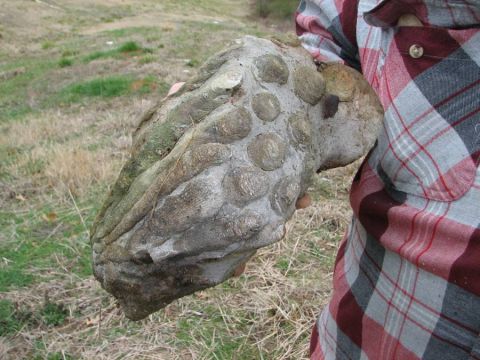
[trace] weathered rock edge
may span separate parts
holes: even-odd
[[[91,232],[94,274],[105,289],[117,298],[127,317],[133,320],[142,319],[178,298],[218,284],[231,277],[235,268],[250,258],[257,249],[280,240],[284,235],[284,225],[293,214],[296,201],[306,190],[315,171],[346,165],[364,155],[374,142],[383,116],[383,111],[374,93],[358,72],[342,65],[326,65],[320,73],[307,52],[301,48],[254,37],[245,37],[212,58],[200,69],[198,76],[187,83],[179,94],[160,102],[143,116],[135,133],[131,154],[95,222]]]

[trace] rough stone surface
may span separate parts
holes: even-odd
[[[233,230],[236,236],[240,239],[246,240],[250,238],[261,230],[263,223],[261,215],[255,212],[247,209],[244,213],[240,214],[238,218],[234,222],[233,226]]]
[[[215,128],[218,142],[227,143],[242,139],[247,136],[250,132],[252,127],[252,121],[250,113],[244,108],[237,108],[234,110],[230,111],[221,117],[215,125]]]
[[[283,59],[278,55],[266,54],[256,59],[255,64],[258,70],[259,76],[262,80],[268,83],[274,82],[280,84],[286,84],[288,80],[289,74],[289,70],[287,65]]]
[[[239,204],[245,204],[261,197],[267,193],[268,189],[268,178],[262,171],[254,167],[239,167],[232,170],[225,178],[224,185],[227,195],[231,200],[233,202]]]
[[[332,64],[323,71],[322,74],[325,80],[326,89],[326,93],[338,96],[340,101],[350,101],[353,99],[354,93],[356,87],[355,70],[351,71],[349,68],[339,64]]]
[[[294,140],[297,144],[301,144],[305,145],[311,142],[312,130],[312,125],[308,118],[307,114],[303,112],[297,112],[289,118],[289,123]]]
[[[168,196],[160,209],[162,216],[154,218],[154,223],[161,233],[181,232],[189,228],[194,224],[199,222],[215,214],[220,208],[222,204],[222,199],[215,198],[215,192],[204,179],[188,182],[183,191],[176,195]],[[155,216],[155,213],[151,215]]]
[[[328,95],[324,96],[323,103],[323,118],[326,119],[333,117],[334,117],[338,110],[340,100],[338,96],[330,94],[326,94]]]
[[[326,66],[321,77],[306,50],[276,41],[245,37],[234,46],[214,56],[180,92],[159,103],[142,117],[135,133],[130,157],[121,172],[91,230],[94,274],[105,289],[116,297],[128,317],[135,320],[142,319],[176,299],[202,289],[217,285],[231,276],[235,268],[249,259],[257,249],[279,240],[285,235],[285,224],[291,216],[298,196],[306,191],[316,170],[345,165],[365,154],[375,140],[377,130],[383,118],[383,111],[372,91],[358,73],[338,65]],[[332,107],[324,93],[338,97],[339,101]]]
[[[325,83],[323,78],[321,74],[314,68],[306,66],[300,66],[295,69],[293,76],[294,76],[294,88],[295,94],[307,103],[311,105],[316,105],[319,101],[323,95],[325,90]]]
[[[280,103],[277,97],[271,93],[265,92],[254,95],[252,102],[252,108],[255,114],[262,120],[267,121],[271,121],[275,120],[280,113],[281,109]]]
[[[279,214],[284,214],[289,212],[293,212],[294,206],[297,199],[301,190],[301,187],[299,179],[292,177],[286,177],[281,180],[276,184],[271,197],[271,205],[274,210]]]
[[[259,134],[248,146],[248,152],[249,156],[257,166],[266,171],[272,171],[282,166],[286,156],[286,146],[284,140],[274,133]]]

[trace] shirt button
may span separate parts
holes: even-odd
[[[409,49],[409,53],[412,58],[417,59],[422,57],[424,53],[424,48],[421,46],[417,44],[412,44]]]

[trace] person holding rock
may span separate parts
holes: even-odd
[[[285,234],[285,225],[297,206],[308,206],[308,198],[296,200],[306,191],[314,172],[345,165],[362,156],[374,144],[379,124],[382,128],[376,143],[353,180],[350,198],[354,216],[338,253],[334,271],[332,298],[315,323],[311,340],[311,359],[480,359],[480,7],[478,0],[381,0],[303,0],[296,15],[297,32],[304,47],[314,56],[317,67],[308,53],[295,44],[246,36],[208,60],[184,86],[174,87],[169,96],[144,114],[134,134],[131,154],[91,230],[94,275],[106,290],[114,295],[128,318],[139,321],[178,298],[216,285],[241,272],[243,264],[255,254],[256,250],[280,240]]]
[[[366,158],[353,181],[350,197],[354,215],[350,226],[338,252],[334,272],[332,298],[317,320],[311,336],[311,359],[441,359],[445,360],[480,359],[480,130],[480,3],[476,0],[453,1],[373,0],[302,0],[296,15],[297,33],[304,46],[319,63],[340,62],[360,70],[378,95],[385,111],[384,123],[376,145]]]

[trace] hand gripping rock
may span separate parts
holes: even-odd
[[[124,166],[91,231],[94,274],[105,289],[116,297],[128,317],[134,320],[142,319],[178,298],[223,282],[233,274],[235,268],[250,258],[257,249],[283,239],[286,221],[293,215],[296,200],[304,193],[316,171],[345,165],[364,155],[375,139],[384,113],[374,93],[356,71],[342,65],[327,65],[319,72],[308,53],[301,48],[254,37],[245,37],[209,60],[178,94],[161,102],[143,116],[135,133],[131,156]]]

